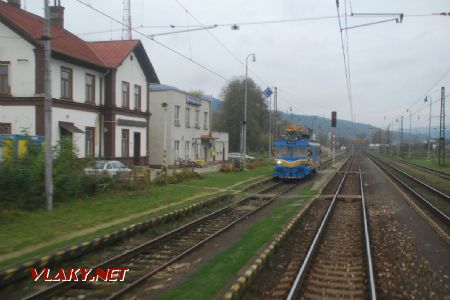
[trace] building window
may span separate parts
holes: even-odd
[[[72,70],[68,68],[62,67],[61,68],[61,98],[68,99],[72,99],[73,96],[72,91],[73,81],[72,74]]]
[[[129,108],[129,83],[124,81],[122,81],[122,107],[127,108]]]
[[[86,127],[85,130],[85,156],[87,157],[91,157],[95,156],[95,128],[93,127]]]
[[[86,74],[86,79],[85,77],[86,83],[86,103],[96,104],[95,103],[95,76],[90,74]]]
[[[185,141],[185,159],[188,160],[190,159],[190,143],[189,141]]]
[[[204,130],[208,130],[208,112],[204,112]]]
[[[122,157],[129,157],[129,130],[127,129],[122,129],[122,136],[121,143]]]
[[[187,128],[190,128],[190,108],[186,108],[185,113],[185,124]]]
[[[141,109],[141,86],[137,85],[134,85],[134,109],[140,111]]]
[[[9,77],[9,63],[4,63],[0,62],[0,94],[6,95],[4,94],[10,94]]]
[[[200,128],[199,123],[199,115],[200,111],[199,110],[195,110],[195,128],[198,129]]]
[[[180,106],[176,105],[175,104],[174,117],[174,126],[175,126],[179,127],[180,125],[180,119],[179,121],[180,113]]]
[[[180,142],[181,141],[177,140],[174,143],[174,157],[176,161],[179,160],[180,156],[179,155]]]
[[[11,134],[11,123],[0,123],[0,134]]]

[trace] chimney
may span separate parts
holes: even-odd
[[[66,9],[62,6],[61,5],[61,1],[59,0],[54,0],[54,6],[51,6],[50,9],[50,15],[51,23],[57,27],[60,28],[64,28],[64,9]]]
[[[21,1],[19,0],[8,0],[8,4],[9,4],[15,7],[20,9],[21,7]]]

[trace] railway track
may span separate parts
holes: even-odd
[[[385,162],[379,158],[369,154],[370,159],[384,172],[388,175],[403,188],[409,192],[416,199],[418,204],[423,208],[426,208],[423,211],[436,222],[441,229],[448,235],[450,234],[450,196],[430,185],[414,177],[390,164]]]
[[[295,278],[292,285],[279,285],[274,294],[279,295],[285,294],[279,289],[286,288],[287,299],[303,298],[308,299],[339,298],[365,299],[367,298],[376,299],[376,293],[373,269],[372,265],[370,241],[361,172],[358,157],[353,157],[346,165],[333,198]]]
[[[450,180],[450,173],[442,171],[427,167],[414,163],[409,162],[405,160],[400,160],[401,163],[415,168],[433,175],[435,175],[444,179],[449,180]]]
[[[209,214],[183,226],[145,243],[92,267],[93,269],[98,268],[114,267],[129,268],[125,281],[120,283],[94,282],[63,282],[44,288],[33,294],[24,299],[62,299],[66,298],[73,299],[114,299],[133,292],[135,288],[150,278],[164,270],[214,237],[225,231],[238,222],[269,204],[279,196],[292,189],[297,185],[290,183],[276,182],[258,193]]]

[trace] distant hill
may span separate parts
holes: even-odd
[[[375,130],[380,129],[378,127],[368,124],[338,119],[336,131],[337,136],[348,137],[346,138],[364,137],[364,138],[372,136]],[[331,120],[320,116],[289,114],[282,112],[280,112],[281,117],[288,120],[292,120],[294,122],[313,129],[316,134],[331,132]],[[412,128],[412,135],[414,139],[426,140],[428,137],[428,127],[421,127],[419,128]],[[219,99],[212,97],[212,110],[214,111],[223,107],[223,101]],[[431,137],[435,139],[438,135],[438,125],[432,127]],[[393,133],[392,137],[394,140],[398,138],[399,133],[397,128]],[[406,139],[409,133],[409,128],[405,127],[404,131],[405,139]],[[450,139],[450,128],[446,128],[446,137]],[[380,128],[385,131],[387,128]],[[211,96],[208,96],[208,100],[210,100]]]

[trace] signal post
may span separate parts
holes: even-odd
[[[334,168],[335,164],[335,135],[337,120],[337,115],[336,111],[332,111],[331,116],[331,120],[332,138],[332,165]]]

